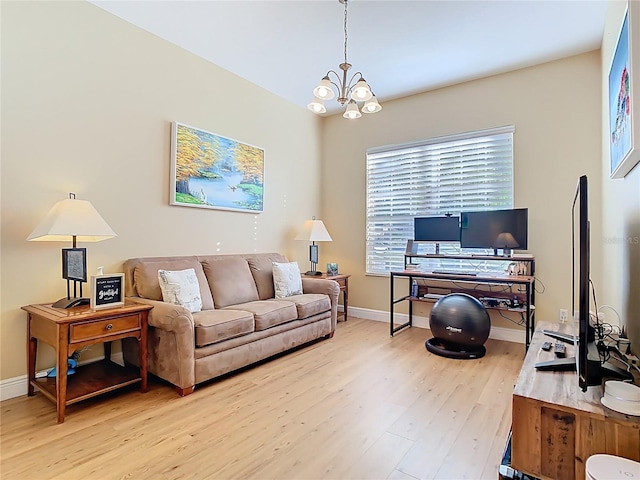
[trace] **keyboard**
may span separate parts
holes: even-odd
[[[477,274],[476,272],[468,271],[453,271],[439,270],[435,270],[431,273],[438,274],[452,275],[471,276],[476,276]]]
[[[446,295],[440,294],[426,294],[422,296],[424,297],[422,298],[433,300],[438,300]]]

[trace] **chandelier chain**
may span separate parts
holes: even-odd
[[[347,41],[348,37],[347,28],[347,8],[348,0],[344,0],[344,35],[344,63],[346,64],[348,63],[347,58]]]
[[[344,62],[339,65],[339,72],[330,69],[313,91],[315,99],[306,106],[316,114],[327,113],[323,101],[332,99],[336,95],[332,87],[336,88],[338,96],[337,101],[343,106],[347,104],[343,117],[353,119],[361,117],[361,113],[357,102],[363,102],[362,111],[367,114],[379,112],[382,108],[378,102],[370,87],[365,80],[361,72],[356,72],[348,80],[348,72],[352,66],[348,61],[348,4],[349,0],[337,0],[344,5]],[[331,79],[332,74],[336,79]]]

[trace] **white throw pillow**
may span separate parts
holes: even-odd
[[[194,268],[184,270],[178,271],[158,270],[158,280],[162,293],[163,301],[169,303],[183,306],[192,312],[199,312],[202,308],[202,302],[198,280]]]
[[[283,298],[295,295],[302,294],[302,281],[300,271],[297,262],[284,263],[272,262],[275,296],[275,298]]]

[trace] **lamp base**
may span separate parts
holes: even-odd
[[[308,271],[303,275],[308,276],[321,276],[322,274],[322,272],[318,271]]]
[[[70,298],[65,297],[52,304],[52,307],[57,308],[65,309],[72,308],[78,306],[87,305],[91,302],[89,298],[74,297]]]

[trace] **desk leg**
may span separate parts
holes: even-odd
[[[348,317],[348,278],[345,278],[344,281],[343,299],[344,315],[344,321],[347,321]]]
[[[35,396],[35,389],[32,383],[35,379],[36,358],[37,346],[37,339],[31,336],[31,325],[32,317],[29,312],[28,317],[27,347],[28,353],[28,396]]]
[[[394,332],[394,276],[392,272],[390,274],[390,336],[393,336]]]
[[[56,380],[56,395],[57,417],[57,421],[59,424],[64,422],[66,402],[68,363],[68,325],[60,325],[58,328],[58,347],[56,365],[56,371],[57,375]]]

